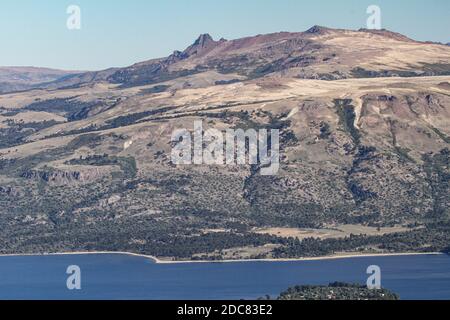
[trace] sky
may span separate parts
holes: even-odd
[[[241,0],[34,0],[0,0],[0,66],[25,66],[48,67],[69,70],[97,70],[113,67],[121,67],[153,58],[166,56],[176,50],[182,50],[192,43],[201,33],[209,33],[216,39],[223,38],[232,39],[259,34],[283,31],[300,32],[314,25],[319,25],[336,28],[357,29],[364,27],[369,16],[366,12],[368,5],[378,5],[381,10],[381,23],[383,28],[402,33],[414,39],[450,43],[450,0]],[[81,10],[81,29],[69,30],[67,24],[68,17],[67,8],[71,5],[77,5]]]

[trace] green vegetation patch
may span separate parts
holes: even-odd
[[[449,201],[450,189],[450,150],[446,148],[435,154],[427,154],[423,155],[423,159],[424,163],[423,167],[427,177],[427,181],[431,189],[433,201],[433,210],[432,215],[438,218],[446,218],[450,217]]]
[[[361,135],[354,125],[356,117],[355,110],[354,112],[355,106],[351,105],[352,99],[334,99],[335,108],[336,106],[340,125],[343,127],[344,131],[348,133],[352,138],[353,141],[357,146],[360,142]]]
[[[325,286],[320,286],[304,285],[292,287],[281,293],[277,299],[280,300],[399,300],[399,296],[386,289],[368,289],[367,286],[363,286],[358,284],[351,284],[339,282],[335,282]]]

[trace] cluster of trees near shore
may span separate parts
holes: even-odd
[[[374,248],[378,252],[450,252],[450,222],[430,224],[426,227],[405,232],[377,236],[355,235],[338,239],[325,239],[309,238],[301,240],[294,238],[283,238],[275,236],[258,234],[245,231],[240,233],[228,232],[205,233],[193,236],[185,234],[172,235],[169,229],[161,233],[160,227],[154,226],[151,230],[148,225],[134,225],[131,231],[111,222],[108,230],[91,230],[84,228],[68,228],[80,231],[69,235],[64,228],[53,234],[40,234],[24,242],[16,243],[10,238],[4,238],[0,236],[3,244],[0,253],[33,253],[75,251],[124,251],[151,255],[159,257],[173,257],[177,259],[200,259],[220,260],[225,258],[223,250],[245,246],[262,246],[266,244],[276,244],[272,252],[253,256],[252,258],[292,258],[324,256],[339,252],[373,252]],[[129,235],[132,230],[136,238],[145,239],[141,242],[129,241]],[[236,254],[235,259],[241,258]]]

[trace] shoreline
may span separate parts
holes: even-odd
[[[40,254],[0,254],[0,257],[30,257],[53,256],[76,255],[121,255],[139,257],[152,260],[156,264],[181,264],[204,263],[232,263],[255,262],[285,262],[308,261],[320,261],[346,259],[353,258],[376,257],[403,256],[430,255],[446,255],[442,252],[410,252],[388,253],[359,254],[357,253],[339,254],[324,256],[296,258],[283,258],[277,259],[273,258],[261,259],[248,259],[226,260],[163,260],[153,256],[128,252],[100,251],[85,252],[81,251],[77,252],[48,253]]]

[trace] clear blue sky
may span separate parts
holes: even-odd
[[[374,3],[382,8],[382,27],[405,34],[415,39],[445,42],[450,42],[450,0],[262,0],[56,0],[0,0],[0,66],[35,66],[79,70],[93,70],[116,66],[124,66],[151,58],[165,56],[177,49],[181,50],[193,42],[200,33],[209,33],[215,38],[233,39],[245,36],[282,31],[303,31],[315,24],[331,27],[357,29],[366,26],[366,7]],[[66,29],[67,7],[72,4],[79,5],[82,11],[82,29],[74,32]]]

